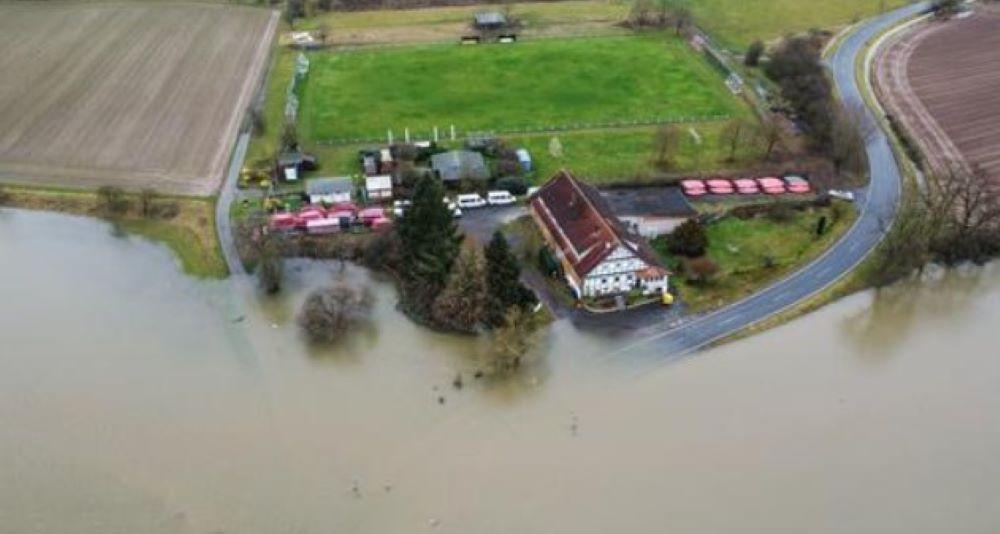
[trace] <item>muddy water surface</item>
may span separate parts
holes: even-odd
[[[1000,356],[995,325],[1000,324],[1000,268],[951,272],[886,292],[857,295],[777,330],[667,366],[655,355],[625,358],[608,356],[617,342],[580,333],[560,322],[545,339],[543,359],[514,380],[498,384],[472,378],[482,342],[430,333],[412,325],[395,310],[392,286],[357,268],[305,262],[289,265],[290,289],[281,299],[261,299],[247,283],[197,281],[183,275],[166,249],[116,233],[104,223],[55,215],[0,210],[0,532],[362,533],[421,532],[547,533],[784,531],[877,532],[997,532],[1000,520]],[[299,338],[293,315],[308,290],[338,279],[371,286],[378,298],[375,328],[359,331],[337,350],[312,350]],[[457,373],[464,375],[461,391],[451,385]]]

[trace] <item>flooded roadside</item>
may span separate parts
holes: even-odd
[[[580,333],[566,322],[555,323],[541,363],[507,384],[484,383],[471,378],[482,341],[431,333],[412,324],[396,311],[392,286],[357,268],[310,262],[292,263],[288,291],[278,300],[261,300],[249,284],[198,281],[183,275],[166,249],[138,239],[113,235],[102,222],[50,214],[0,211],[0,532],[589,532],[797,530],[938,532],[951,529],[988,532],[999,527],[1000,466],[991,458],[1000,445],[1000,361],[992,347],[1000,311],[1000,267],[944,273],[918,284],[852,297],[768,333],[666,367],[651,357],[624,361],[607,355],[614,341]],[[375,325],[337,349],[313,350],[302,341],[293,318],[306,293],[336,277],[371,286],[376,295]],[[451,385],[457,372],[465,377],[461,391]]]

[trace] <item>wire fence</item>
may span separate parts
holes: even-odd
[[[496,136],[525,136],[545,134],[622,129],[665,125],[722,122],[732,118],[731,114],[714,114],[716,115],[651,117],[638,119],[602,122],[583,122],[552,125],[541,125],[505,128],[489,130],[490,134]],[[450,125],[446,128],[412,129],[406,128],[399,130],[387,129],[385,135],[347,138],[336,138],[316,140],[316,144],[326,146],[335,146],[374,143],[383,143],[425,141],[454,141],[482,137],[483,129],[463,130]]]

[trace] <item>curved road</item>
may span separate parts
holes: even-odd
[[[873,127],[874,132],[866,146],[870,167],[871,182],[858,198],[860,214],[854,226],[820,258],[781,281],[739,302],[676,327],[664,326],[653,327],[638,334],[637,339],[618,352],[654,354],[672,359],[680,358],[713,342],[738,332],[798,304],[835,283],[860,263],[880,242],[890,221],[894,218],[901,194],[901,173],[885,132],[879,127]],[[846,105],[867,108],[856,78],[856,60],[864,53],[870,40],[896,24],[927,9],[925,2],[911,5],[863,22],[843,39],[840,46],[828,62],[839,94]],[[869,109],[864,120],[875,123]]]

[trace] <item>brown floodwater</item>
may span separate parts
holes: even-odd
[[[610,356],[616,341],[585,334],[562,322],[553,325],[537,362],[514,379],[493,383],[471,377],[486,348],[481,341],[435,334],[412,325],[395,308],[393,286],[356,267],[310,262],[290,263],[288,291],[279,299],[262,299],[248,282],[202,282],[183,275],[167,249],[117,232],[101,221],[0,209],[0,533],[365,533],[852,532],[997,532],[1000,528],[1000,336],[1000,266],[935,273],[885,292],[859,294],[770,332],[668,365],[656,355]],[[370,286],[378,298],[373,328],[359,329],[339,349],[309,349],[294,324],[295,311],[309,290],[338,280]],[[464,388],[451,386],[461,372]]]

